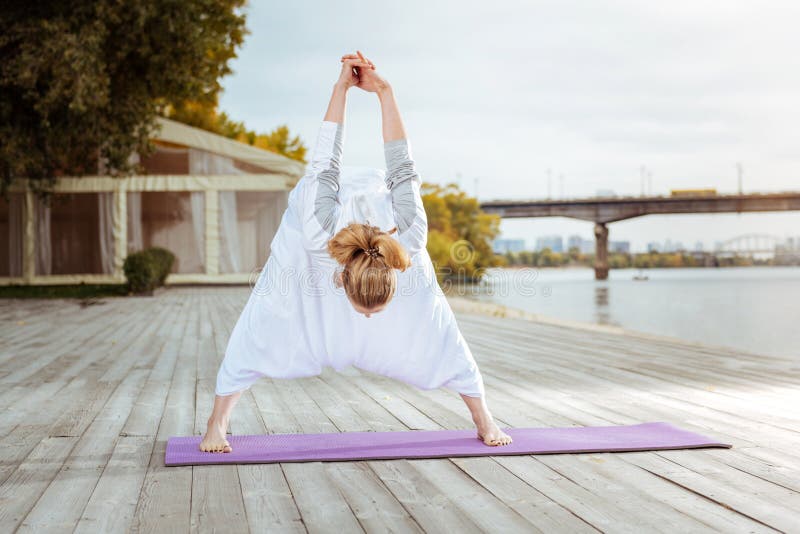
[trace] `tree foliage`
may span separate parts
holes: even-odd
[[[501,265],[503,261],[502,257],[495,255],[492,249],[492,241],[499,235],[500,225],[500,217],[482,212],[477,198],[468,196],[454,184],[443,186],[432,184],[424,184],[422,190],[422,198],[428,220],[429,229],[427,250],[441,278],[453,278],[469,280],[479,280],[486,268]]]
[[[146,152],[156,116],[172,103],[190,100],[214,105],[221,89],[220,78],[231,72],[229,65],[245,35],[245,18],[240,9],[246,0],[144,0],[139,2],[120,0],[71,1],[47,0],[21,2],[12,0],[0,9],[0,175],[3,190],[18,177],[31,178],[35,189],[47,189],[57,176],[95,173],[100,165],[112,174],[130,171],[129,156],[133,151]]]
[[[165,114],[168,118],[246,143],[257,147],[277,153],[306,164],[305,156],[307,152],[307,148],[299,136],[291,136],[288,126],[280,125],[270,132],[262,134],[247,129],[243,122],[233,121],[226,113],[218,111],[216,102],[206,103],[189,100],[170,106],[165,110]]]
[[[611,269],[640,268],[722,267],[723,266],[746,266],[758,264],[770,264],[771,262],[759,262],[750,257],[743,256],[721,257],[707,257],[684,252],[665,253],[653,252],[630,254],[626,253],[610,252],[608,256],[608,264]],[[570,248],[568,252],[564,253],[553,252],[549,247],[539,251],[531,251],[507,252],[503,257],[507,266],[551,267],[576,266],[593,267],[595,260],[595,254],[583,254],[576,248]]]

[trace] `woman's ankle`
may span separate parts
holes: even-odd
[[[227,430],[228,424],[228,419],[223,417],[216,417],[212,415],[207,421],[208,427],[213,427],[217,428],[222,429],[223,432]]]
[[[482,425],[490,423],[493,421],[493,417],[487,408],[479,412],[472,414],[473,422],[477,425]]]

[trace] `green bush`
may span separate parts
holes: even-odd
[[[123,268],[131,292],[139,294],[144,293],[151,293],[155,287],[158,279],[155,265],[151,256],[145,253],[145,251],[140,251],[127,256],[124,263]]]
[[[162,286],[172,267],[175,257],[170,251],[157,247],[153,247],[129,255],[125,260],[123,268],[131,292],[139,294],[151,294],[156,287]]]
[[[158,279],[158,285],[163,286],[166,278],[171,270],[175,260],[175,255],[168,250],[160,247],[153,247],[144,251],[151,255],[156,265],[157,270],[159,274]]]

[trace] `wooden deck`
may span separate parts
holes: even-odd
[[[484,375],[490,407],[502,426],[600,425],[666,421],[734,443],[734,448],[640,453],[565,455],[165,468],[162,461],[167,437],[202,432],[211,406],[216,371],[231,329],[247,297],[248,288],[172,288],[152,298],[105,299],[103,304],[81,307],[74,301],[0,301],[0,432],[3,454],[0,463],[0,531],[89,532],[279,531],[284,532],[593,532],[800,531],[800,363],[632,335],[621,335],[473,314],[459,314],[459,322]],[[320,377],[291,381],[262,380],[243,397],[232,422],[233,433],[276,433],[471,428],[468,413],[457,395],[444,389],[427,392],[354,369],[341,374],[328,370]]]

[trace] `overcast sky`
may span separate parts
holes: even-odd
[[[254,130],[267,131],[284,122],[311,146],[339,68],[339,56],[359,47],[394,86],[403,113],[419,171],[426,182],[460,182],[463,188],[482,199],[545,197],[548,193],[547,169],[551,169],[551,196],[581,196],[591,196],[601,189],[623,194],[640,194],[642,165],[652,174],[653,193],[666,194],[673,188],[716,187],[721,193],[737,190],[737,161],[744,167],[744,191],[800,190],[800,2],[790,1],[550,1],[447,2],[430,0],[309,2],[299,1],[276,3],[253,0],[247,10],[250,33],[233,66],[235,73],[225,79],[221,108]],[[643,249],[647,242],[673,239],[692,246],[699,240],[709,247],[718,241],[753,232],[800,237],[800,213],[652,216],[611,224],[611,240],[630,239],[635,249]],[[348,113],[344,164],[384,166],[378,106],[375,96],[353,90]],[[525,239],[531,246],[543,234],[592,236],[592,224],[560,218],[503,221],[503,237]]]

